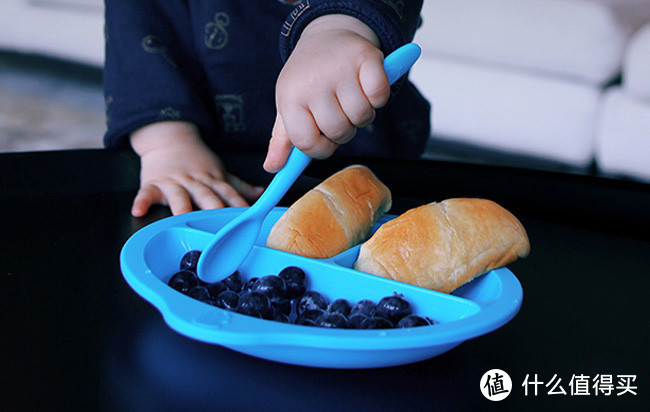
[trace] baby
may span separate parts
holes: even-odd
[[[143,216],[153,204],[167,204],[174,215],[200,209],[247,205],[260,195],[264,188],[253,186],[228,173],[217,155],[219,148],[267,152],[263,167],[268,173],[280,170],[294,146],[315,159],[328,158],[342,144],[341,151],[350,155],[397,157],[415,157],[422,153],[429,133],[429,105],[408,81],[399,82],[393,94],[383,69],[383,56],[411,40],[419,22],[420,1],[400,1],[378,0],[344,1],[313,0],[298,2],[276,0],[240,1],[154,1],[106,0],[107,45],[105,75],[108,129],[105,138],[107,147],[131,147],[141,157],[141,181],[131,211],[134,216]]]

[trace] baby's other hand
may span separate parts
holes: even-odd
[[[200,139],[198,130],[193,124],[182,122],[162,122],[149,125],[135,131],[131,136],[131,144],[141,159],[140,188],[134,200],[131,213],[137,217],[144,216],[153,204],[167,204],[174,215],[192,211],[194,206],[200,209],[211,209],[229,206],[248,206],[247,201],[254,201],[264,190],[260,187],[254,187],[226,171],[221,161]]]
[[[296,46],[279,75],[276,86],[276,100],[277,114],[264,167],[268,172],[276,172],[283,166],[293,145],[310,157],[322,159],[330,156],[339,145],[346,143],[354,137],[357,128],[371,125],[375,116],[375,110],[386,104],[390,94],[390,86],[383,68],[383,55],[379,47],[379,40],[372,30],[358,19],[344,15],[326,15],[316,19],[305,28]]]

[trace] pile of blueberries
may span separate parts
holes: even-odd
[[[376,305],[372,300],[365,299],[353,304],[345,299],[337,299],[331,302],[319,292],[306,289],[306,274],[300,267],[292,266],[284,268],[279,274],[252,278],[245,282],[238,271],[219,282],[206,283],[197,278],[196,269],[201,251],[193,250],[185,253],[180,262],[180,270],[171,277],[168,283],[170,287],[196,300],[224,309],[259,318],[294,324],[328,328],[373,329],[406,328],[436,324],[432,319],[413,314],[409,302],[400,294],[395,293],[382,299]]]

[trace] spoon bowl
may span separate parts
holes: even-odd
[[[277,204],[308,165],[312,159],[294,147],[284,167],[278,172],[262,195],[251,207],[231,221],[218,231],[208,246],[202,252],[197,265],[197,273],[200,279],[206,282],[211,283],[221,280],[235,272],[248,255],[260,231],[263,222],[267,215]]]

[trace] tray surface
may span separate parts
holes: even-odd
[[[448,351],[464,341],[492,331],[510,321],[518,313],[523,297],[522,287],[513,273],[506,268],[491,271],[462,286],[449,295],[352,270],[360,245],[329,259],[312,259],[266,248],[265,241],[272,226],[287,208],[276,207],[267,217],[251,252],[239,270],[244,279],[279,273],[286,266],[298,266],[307,273],[307,288],[320,292],[331,300],[343,297],[353,303],[363,299],[379,300],[396,292],[401,293],[411,304],[414,313],[438,321],[435,325],[403,329],[361,330],[319,328],[258,319],[222,309],[197,301],[176,291],[166,284],[177,270],[182,256],[190,250],[202,250],[209,242],[212,235],[246,208],[230,208],[193,212],[160,220],[141,229],[130,237],[123,247],[120,258],[123,276],[132,289],[159,310],[169,327],[181,334],[207,343],[218,344],[240,352],[270,360],[305,366],[340,368],[363,368],[393,366],[424,360]],[[395,215],[386,215],[377,222],[373,231]]]

